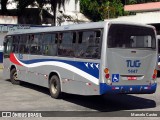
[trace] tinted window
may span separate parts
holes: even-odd
[[[130,25],[112,24],[109,30],[108,37],[108,47],[111,48],[150,48],[155,49],[156,47],[156,42],[154,30],[152,28],[144,27],[134,26]]]
[[[77,50],[76,53],[76,57],[85,58],[95,59],[100,58],[100,43],[101,37],[100,39],[101,32],[99,31],[86,31],[82,32],[79,32],[78,36],[79,34],[78,46],[76,50]]]
[[[26,52],[26,54],[29,53],[28,39],[28,35],[22,35],[20,36],[19,49],[19,53],[25,54]]]
[[[158,39],[158,52],[160,55],[160,39]]]
[[[74,51],[75,53],[75,48],[76,34],[75,32],[68,32],[66,33],[60,33],[59,36],[59,40],[58,55],[61,56],[73,56],[71,57],[75,56],[75,55]]]
[[[19,48],[20,36],[16,35],[18,36],[13,36],[13,41],[12,48],[12,52],[17,53],[18,53]]]
[[[12,36],[8,36],[5,38],[4,45],[4,54],[10,54],[12,51],[12,43],[13,37]]]
[[[40,47],[42,47],[42,51],[43,55],[56,56],[57,54],[57,47],[56,34],[50,33],[47,33],[43,34],[42,46]]]
[[[30,53],[33,54],[38,54],[38,55],[42,54],[41,44],[42,38],[41,34],[36,34],[34,35],[30,35],[30,41],[29,39],[30,47]]]

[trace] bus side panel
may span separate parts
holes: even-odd
[[[24,66],[22,64],[21,65],[17,65],[13,63],[14,61],[12,61],[12,63],[10,64],[15,65],[17,70],[17,74],[18,76],[17,76],[19,80],[21,80],[21,81],[27,81],[26,77],[27,78],[26,74],[27,74],[28,68]],[[28,55],[25,54],[14,54],[16,58],[18,58],[20,61],[25,61],[28,60]],[[13,58],[10,58],[13,59]],[[13,54],[12,54],[13,55]],[[11,56],[12,57],[12,56]]]
[[[100,67],[99,61],[91,60],[85,60],[85,61],[84,63],[84,59],[83,62],[79,61],[75,61],[75,66],[79,69],[75,69],[74,76],[74,80],[69,82],[66,82],[68,83],[63,85],[63,86],[68,94],[69,93],[84,95],[99,95],[99,65]]]
[[[3,68],[4,66],[3,71],[3,79],[10,79],[10,63],[9,56],[8,58],[4,58],[3,63]]]
[[[91,83],[86,79],[84,79],[84,77],[77,75],[76,76],[77,79],[71,80],[67,80],[66,82],[66,79],[63,79],[62,82],[62,91],[66,93],[76,94],[81,95],[99,95],[99,86],[95,84]]]
[[[40,59],[43,59],[43,56],[39,55],[29,55],[27,63],[28,71],[28,76],[27,78],[28,82],[33,83],[37,85],[43,86],[45,87],[47,86],[44,86],[45,81],[47,81],[48,84],[48,79],[46,79],[45,74],[46,76],[46,72],[44,72],[49,70],[48,66],[45,66],[45,64],[41,64],[41,61],[37,61]]]
[[[75,94],[86,95],[95,95],[99,94],[99,63],[97,62],[81,62],[73,61],[72,58],[66,58],[68,59],[62,58],[63,59],[57,58],[57,59],[52,57],[33,55],[31,57],[30,55],[28,60],[25,59],[21,60],[17,60],[19,61],[18,65],[20,62],[22,66],[21,67],[17,65],[19,69],[24,68],[22,69],[29,70],[25,73],[24,71],[24,75],[19,74],[19,76],[23,78],[24,77],[26,76],[26,82],[32,83],[35,84],[46,87],[48,87],[48,77],[50,73],[54,72],[58,74],[61,81],[61,88],[63,92]],[[18,59],[18,58],[16,55],[15,57]]]
[[[70,71],[60,67],[54,66],[51,64],[49,65],[43,65],[31,68],[29,68],[28,76],[29,80],[27,80],[31,83],[32,83],[45,87],[47,87],[48,89],[49,85],[49,76],[51,73],[55,73],[59,75],[58,76],[60,80],[60,81],[62,85],[62,80],[73,80],[73,72]],[[62,91],[64,91],[63,86],[61,86]]]

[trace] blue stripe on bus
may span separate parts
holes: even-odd
[[[151,85],[124,85],[120,86],[122,85],[114,86],[110,86],[105,83],[100,83],[100,92],[101,96],[103,94],[108,94],[106,93],[110,94],[114,93],[116,94],[120,93],[131,94],[137,94],[135,93],[143,94],[141,93],[148,94],[155,93],[157,85],[157,83],[155,83]],[[117,86],[119,89],[115,89]],[[146,89],[144,88],[148,88],[149,86],[149,89]],[[129,90],[132,88],[132,91]],[[122,87],[123,89],[122,91],[121,89]]]
[[[3,52],[0,52],[0,63],[3,63]]]
[[[99,79],[99,63],[84,62],[73,61],[63,60],[49,59],[33,59],[31,60],[20,60],[22,63],[27,64],[32,64],[42,62],[46,62],[53,61],[62,62],[73,66],[81,70],[82,70],[87,73]]]

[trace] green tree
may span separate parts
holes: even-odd
[[[1,11],[2,15],[7,14],[7,6],[8,0],[0,0],[1,7]]]
[[[45,4],[49,4],[49,0],[34,0],[34,3],[33,1],[32,6],[37,6],[40,12],[39,13],[40,23],[44,22],[43,21],[43,8]]]
[[[81,0],[80,2],[81,12],[91,19],[93,21],[98,21],[110,18],[114,18],[120,16],[122,16],[124,12],[123,7],[123,3],[122,5],[121,0]]]
[[[85,15],[90,19],[93,21],[97,21],[101,20],[101,15],[99,13],[98,6],[99,8],[98,0],[91,0],[93,1],[89,0],[81,0],[80,3],[81,12]]]
[[[33,4],[35,0],[15,0],[13,1],[17,2],[17,9],[20,15],[21,14],[25,11],[23,10],[30,5],[34,5]]]
[[[137,4],[137,1],[135,0],[129,0],[128,3],[129,4]]]
[[[121,0],[112,0],[111,4],[111,8],[115,9],[114,10],[114,11],[110,13],[115,15],[111,16],[114,18],[114,17],[123,16],[124,12],[124,8],[122,2],[121,4]]]

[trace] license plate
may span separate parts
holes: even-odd
[[[126,78],[128,78],[128,80],[137,80],[137,77],[131,76],[130,76]]]

